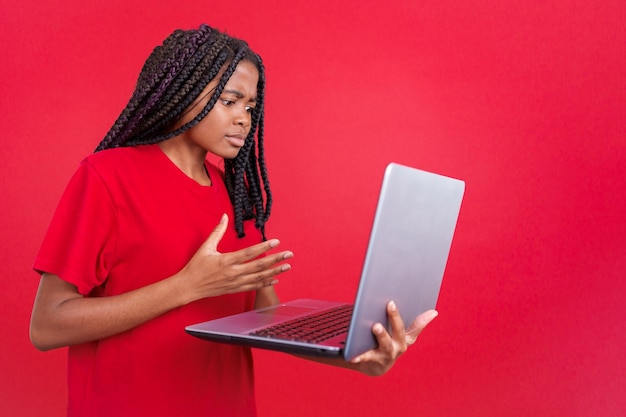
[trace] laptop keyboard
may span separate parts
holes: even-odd
[[[298,318],[259,330],[251,333],[252,335],[311,343],[317,343],[341,334],[347,332],[350,323],[353,307],[352,305],[343,305],[320,313]]]

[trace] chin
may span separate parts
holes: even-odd
[[[240,149],[235,149],[237,150],[233,150],[217,153],[214,154],[217,156],[226,159],[234,159],[238,156]]]

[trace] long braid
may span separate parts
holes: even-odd
[[[220,55],[219,50],[209,50],[204,59],[197,61],[191,61],[190,64],[197,70],[192,73],[188,70],[181,73],[170,89],[166,91],[161,100],[163,106],[150,117],[146,121],[146,125],[151,126],[147,131],[142,133],[142,138],[149,138],[158,132],[168,128],[177,120],[171,116],[181,114],[203,90],[205,86],[201,80],[212,80],[217,76],[221,68],[227,61],[229,57],[228,51],[223,51]],[[224,43],[219,41],[213,47],[224,48]]]
[[[124,146],[129,137],[137,130],[138,126],[144,117],[151,112],[160,100],[164,92],[189,58],[195,53],[197,46],[207,41],[212,29],[202,26],[198,31],[188,32],[177,30],[165,40],[162,46],[157,46],[147,60],[142,69],[135,90],[131,99],[114,125],[96,150],[100,150],[112,147]]]
[[[266,223],[270,216],[272,203],[272,197],[265,158],[264,141],[264,109],[260,108],[258,116],[257,138],[258,156],[258,165],[266,196],[266,203],[265,208],[261,210],[257,210],[257,227],[264,231],[263,226]],[[264,107],[265,81],[264,76],[258,89],[258,94],[261,107]],[[263,65],[261,61],[260,66],[264,72]],[[262,196],[260,196],[261,200],[262,203]]]
[[[154,49],[143,66],[134,91],[128,103],[105,137],[96,148],[96,152],[110,148],[158,143],[178,135],[195,126],[210,112],[240,62],[247,61],[255,65],[259,73],[259,81],[257,87],[257,104],[252,112],[252,124],[244,145],[234,159],[225,159],[225,182],[235,213],[234,225],[239,237],[244,237],[244,220],[256,219],[255,224],[265,240],[265,225],[269,216],[272,199],[264,157],[263,136],[265,73],[261,58],[251,50],[246,42],[229,36],[206,25],[202,25],[196,30],[175,30],[162,44]],[[176,129],[171,129],[211,81],[217,77],[226,66],[210,99],[203,109],[195,118]]]
[[[264,156],[263,138],[264,128],[264,96],[265,84],[264,67],[260,61],[257,67],[259,71],[259,81],[257,89],[257,105],[252,115],[252,127],[245,144],[235,159],[226,161],[225,167],[228,180],[226,184],[231,194],[235,211],[243,213],[243,218],[236,220],[236,228],[240,236],[243,236],[243,220],[256,218],[255,226],[264,234],[264,226],[269,216],[272,202],[272,198]],[[257,131],[258,158],[256,152],[253,131]],[[265,208],[264,205],[263,192],[265,192]],[[261,186],[261,179],[263,183],[263,190]]]

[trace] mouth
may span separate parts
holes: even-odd
[[[242,134],[236,134],[232,135],[226,135],[225,138],[230,144],[234,146],[239,148],[243,147],[245,143],[246,135]]]

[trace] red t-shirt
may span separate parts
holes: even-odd
[[[214,185],[204,187],[188,177],[155,144],[106,150],[89,156],[81,163],[63,195],[34,264],[34,270],[52,273],[75,285],[84,296],[107,296],[123,293],[156,282],[180,271],[217,225],[222,214],[227,213],[230,219],[229,228],[218,248],[221,252],[233,251],[262,241],[252,222],[246,222],[246,237],[238,240],[233,225],[233,210],[223,180],[223,173],[207,162],[207,170]],[[253,365],[250,349],[203,341],[184,333],[186,325],[249,310],[254,303],[254,293],[248,292],[205,299],[171,311],[124,333],[97,341],[70,347],[68,373],[69,399],[68,416],[184,417],[189,416],[255,416]]]

